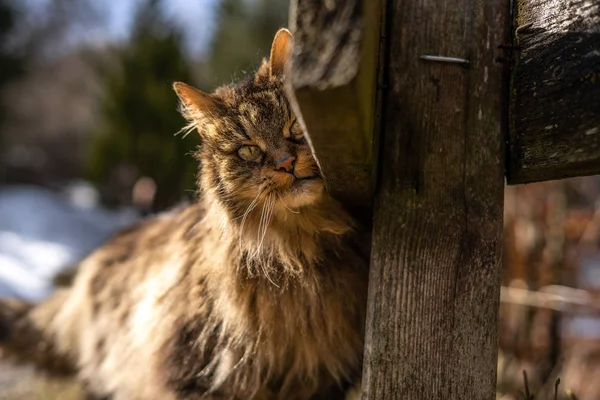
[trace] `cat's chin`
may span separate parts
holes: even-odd
[[[322,197],[324,189],[323,181],[319,178],[315,178],[311,179],[296,179],[287,190],[281,193],[282,199],[286,206],[293,210],[295,208],[305,207],[315,203]]]

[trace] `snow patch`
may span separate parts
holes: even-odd
[[[33,186],[0,186],[0,297],[16,297],[32,301],[40,301],[52,292],[51,280],[58,272],[74,265],[118,230],[136,221],[139,217],[136,211],[129,209],[113,211],[98,206],[98,194],[92,186],[84,182],[75,182],[60,193]]]

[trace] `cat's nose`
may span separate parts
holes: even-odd
[[[292,154],[286,154],[278,160],[276,161],[275,170],[284,172],[293,173],[295,161],[296,161],[296,157],[291,155]]]

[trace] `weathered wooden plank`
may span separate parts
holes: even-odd
[[[503,138],[501,133],[502,67],[495,60],[495,47],[504,41],[509,10],[508,0],[471,1],[467,0],[394,0],[389,4],[386,36],[388,41],[386,89],[383,98],[381,165],[374,207],[374,223],[363,379],[363,400],[494,399],[496,375],[503,197]],[[419,59],[424,54],[469,58],[469,64],[440,63]]]
[[[533,182],[586,175],[600,174],[600,3],[596,0],[517,0],[516,25],[514,61],[511,95],[510,120],[510,141],[507,163],[507,179],[510,184]]]
[[[295,39],[287,88],[293,106],[308,134],[313,151],[323,173],[327,187],[331,194],[350,206],[369,206],[372,201],[375,178],[376,154],[374,150],[377,88],[376,79],[381,8],[381,0],[336,0],[321,2],[306,0],[292,0],[290,15],[290,28]]]

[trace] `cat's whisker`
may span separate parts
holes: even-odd
[[[272,204],[273,194],[272,192],[269,192],[267,197],[263,205],[260,222],[259,223],[257,235],[258,245],[256,251],[257,255],[262,246],[266,232],[268,221],[268,217],[270,213],[270,209]]]
[[[273,193],[274,192],[270,192],[268,197],[265,203],[265,213],[263,221],[262,228],[260,231],[260,235],[259,248],[263,246],[262,245],[272,214],[273,207],[275,200]]]
[[[232,220],[236,220],[242,218],[242,219],[246,217],[249,212],[253,210],[256,206],[259,198],[263,193],[261,190],[258,194],[250,204],[244,213],[238,217],[232,218]]]
[[[262,224],[263,224],[265,213],[265,209],[267,202],[270,197],[270,193],[269,192],[267,198],[263,203],[261,213],[257,230],[257,239],[258,243],[256,247],[252,253],[251,257],[254,258],[258,256],[262,246],[262,242],[260,240]],[[264,268],[261,264],[261,270],[262,268],[264,273]]]
[[[261,248],[270,222],[273,214],[274,204],[275,200],[273,195],[271,192],[266,203],[266,210],[264,219],[262,229],[260,232],[260,235],[259,248]]]
[[[263,203],[262,207],[261,214],[259,221],[257,233],[257,241],[259,242],[255,250],[252,254],[253,257],[257,256],[261,248],[262,244],[260,241],[260,235],[263,222],[265,213],[265,209],[267,202],[270,197],[270,193],[269,193],[267,198]]]
[[[263,242],[269,225],[273,215],[273,212],[276,200],[272,192],[270,192],[266,201],[263,206],[264,218],[261,218],[262,226],[262,230],[259,224],[259,228],[260,240],[256,252],[258,253],[262,247]],[[274,286],[279,287],[270,276],[269,271],[266,267],[264,263],[260,263],[261,268],[265,276]]]
[[[176,136],[183,134],[182,138],[186,138],[192,131],[196,129],[196,127],[197,127],[195,122],[191,122],[178,131],[175,135]]]
[[[243,229],[243,224],[248,215],[257,205],[258,203],[256,198],[248,207],[244,213],[242,215],[238,217],[233,219],[233,220],[242,219],[242,227]]]
[[[274,195],[271,198],[268,216],[267,222],[265,228],[265,233],[268,226],[272,220],[274,213],[274,212],[276,201],[277,200]]]
[[[239,234],[239,245],[240,249],[242,248],[243,240],[243,231],[246,220],[249,214],[255,209],[258,204],[258,200],[261,195],[263,192],[263,190],[260,190],[258,194],[255,198],[250,204],[242,216],[242,220],[240,229]]]
[[[239,235],[239,244],[240,250],[243,246],[243,232],[244,227],[247,217],[250,213],[250,212],[254,210],[258,204],[258,202],[254,201],[248,208],[246,212],[244,213],[240,228]]]
[[[297,210],[292,210],[284,201],[279,192],[277,192],[277,194],[281,202],[285,207],[287,210],[295,214],[299,214],[301,212]]]

